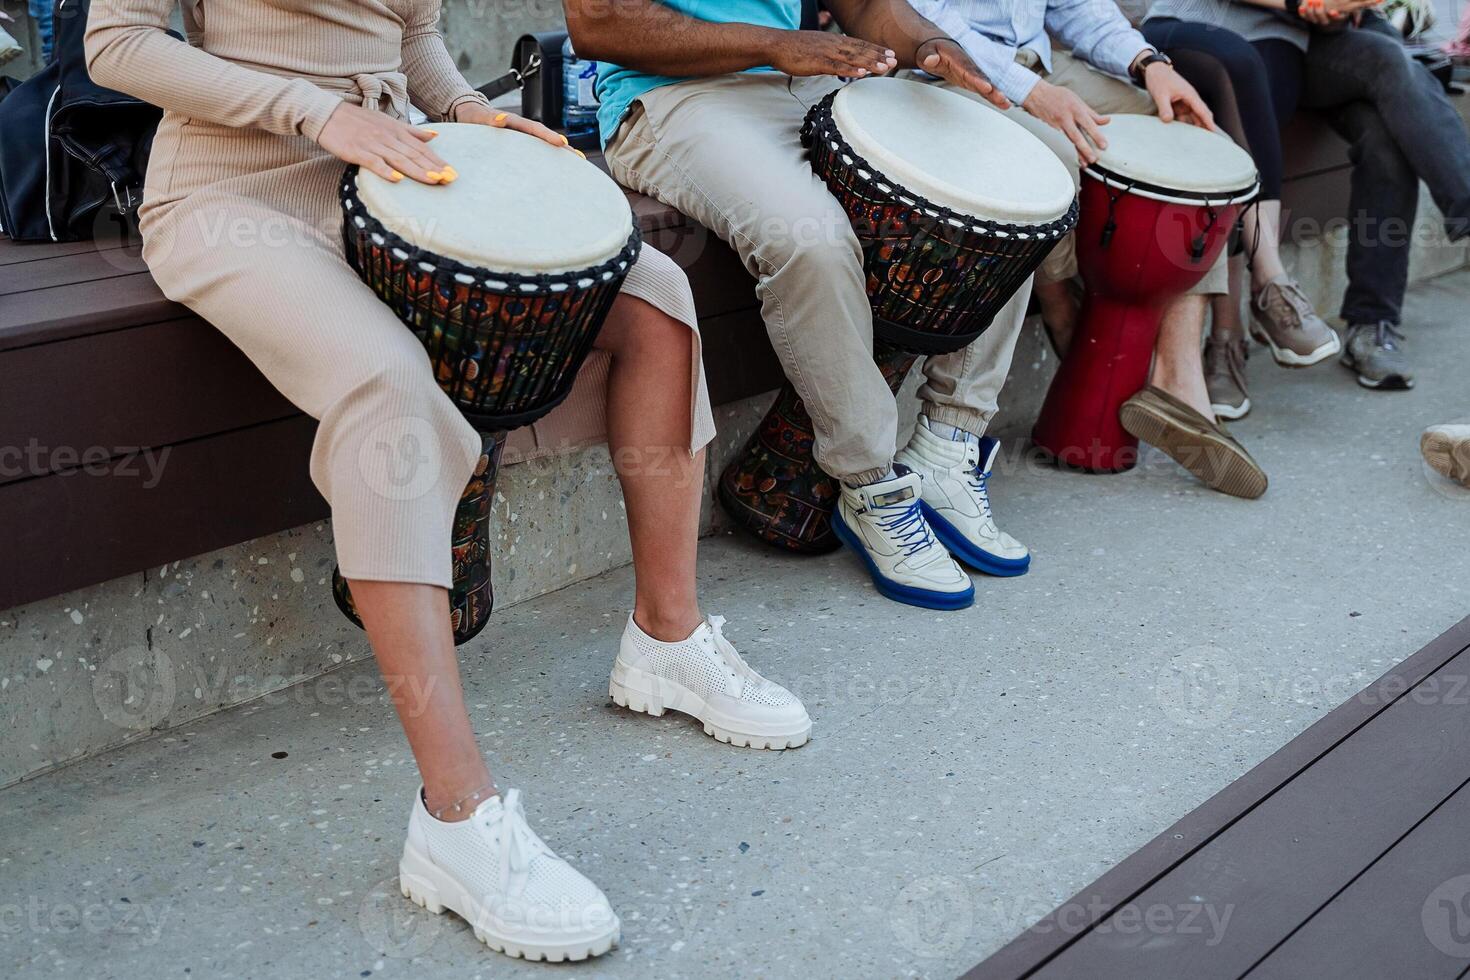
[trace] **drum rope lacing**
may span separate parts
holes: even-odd
[[[1050,222],[1029,225],[997,222],[962,213],[935,203],[896,184],[852,148],[837,129],[831,114],[831,106],[837,92],[827,95],[808,112],[799,135],[804,147],[810,149],[814,140],[819,139],[838,155],[844,165],[855,169],[860,176],[900,202],[944,223],[979,234],[1003,238],[1014,237],[1021,240],[1040,239],[1060,239],[1070,232],[1076,223],[1078,204],[1075,198],[1066,214]]]
[[[368,212],[357,196],[356,184],[359,167],[353,165],[348,167],[339,192],[345,216],[360,232],[368,235],[374,245],[390,249],[398,260],[412,263],[422,271],[432,275],[445,271],[462,285],[478,284],[495,291],[514,291],[527,296],[548,295],[575,288],[586,289],[600,282],[609,282],[630,268],[641,250],[641,232],[635,221],[627,242],[617,255],[596,266],[585,269],[556,273],[503,273],[468,265],[416,246],[390,231]]]

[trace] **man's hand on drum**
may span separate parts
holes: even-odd
[[[1212,113],[1193,86],[1187,81],[1170,65],[1156,61],[1144,69],[1144,78],[1146,89],[1156,105],[1159,118],[1165,122],[1181,121],[1204,129],[1219,132]]]
[[[819,31],[778,31],[771,53],[771,66],[791,76],[807,76],[828,75],[853,78],[887,74],[897,66],[896,54],[882,46],[854,37]]]
[[[1038,80],[1021,106],[1030,114],[1063,133],[1075,145],[1081,165],[1087,166],[1097,162],[1099,150],[1106,148],[1107,142],[1100,129],[1109,122],[1110,117],[1097,113],[1079,96],[1067,88]]]
[[[477,103],[467,103],[460,106],[455,113],[455,122],[477,124],[509,129],[536,137],[554,146],[566,148],[584,157],[585,153],[570,146],[569,140],[562,134],[536,121],[511,113],[499,110]]]
[[[915,53],[915,60],[918,66],[930,74],[944,79],[954,85],[979,95],[1000,109],[1010,108],[1011,103],[987,78],[960,44],[951,38],[935,37],[921,43]]]

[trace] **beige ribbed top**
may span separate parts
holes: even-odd
[[[87,63],[94,80],[182,115],[234,127],[256,127],[284,135],[301,134],[314,139],[346,92],[401,88],[392,76],[401,75],[412,103],[434,118],[450,119],[463,101],[484,102],[454,66],[437,27],[442,2],[435,0],[183,0],[189,45],[166,34],[170,13],[179,0],[92,0],[86,34]]]

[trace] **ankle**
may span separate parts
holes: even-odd
[[[656,606],[636,604],[633,619],[638,628],[652,638],[661,642],[674,643],[687,639],[705,620],[696,602],[674,606]]]
[[[423,791],[423,799],[425,807],[431,817],[442,823],[453,823],[468,819],[480,805],[498,795],[498,788],[488,776],[474,787],[464,784],[451,785],[432,789],[426,786]]]

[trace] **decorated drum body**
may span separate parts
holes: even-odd
[[[406,179],[394,183],[351,167],[343,179],[344,238],[348,261],[426,346],[440,384],[471,421],[484,430],[509,430],[536,420],[565,398],[641,245],[626,196],[611,179],[577,155],[522,133],[478,125],[442,124],[432,146],[445,160],[458,161],[459,178],[447,185],[427,185]]]
[[[957,351],[977,338],[1077,219],[1074,189],[1068,172],[1046,146],[1019,125],[961,95],[921,82],[873,77],[853,83],[825,98],[809,112],[801,135],[811,154],[812,166],[847,213],[863,251],[866,286],[873,313],[877,361],[891,389],[897,391],[916,355]],[[822,553],[839,545],[829,525],[840,487],[815,464],[813,424],[797,392],[788,383],[755,434],[723,473],[717,490],[723,505],[737,523],[778,548],[804,553]]]
[[[424,344],[440,386],[483,434],[482,454],[456,510],[450,547],[452,556],[451,623],[456,644],[466,642],[484,627],[492,608],[489,520],[505,432],[541,418],[566,397],[642,244],[626,196],[610,178],[577,155],[515,131],[475,125],[441,124],[432,147],[459,171],[453,183],[429,186],[405,178],[393,183],[351,166],[341,184],[345,256],[362,278]],[[340,610],[360,625],[348,585],[334,570],[333,591]]]

